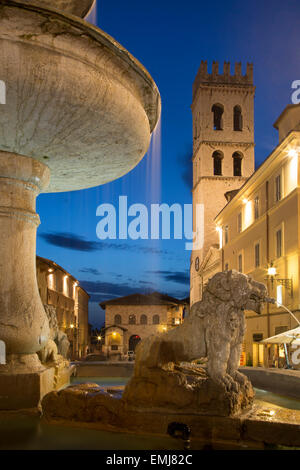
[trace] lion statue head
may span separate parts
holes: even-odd
[[[203,301],[215,299],[221,302],[228,302],[232,301],[237,308],[245,310],[250,310],[260,314],[265,302],[273,302],[273,299],[267,298],[267,290],[265,285],[254,280],[250,277],[235,270],[230,270],[215,274],[208,282],[203,291]]]

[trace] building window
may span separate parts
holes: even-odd
[[[238,105],[234,107],[233,114],[233,127],[234,131],[242,131],[243,127],[243,121],[241,107]]]
[[[212,107],[213,119],[213,129],[216,130],[223,130],[223,118],[224,108],[222,105],[218,104],[214,104]]]
[[[238,219],[237,221],[238,225],[237,230],[238,228],[238,233],[241,233],[242,231],[242,214],[241,211],[238,215]]]
[[[280,258],[282,255],[282,231],[280,228],[276,233],[276,254],[277,258]]]
[[[120,325],[122,322],[121,315],[117,314],[116,316],[115,314],[114,321],[115,325]]]
[[[259,197],[257,196],[254,201],[254,214],[255,220],[259,218]]]
[[[278,175],[275,179],[275,196],[276,202],[281,200],[282,196],[281,179],[281,175]]]
[[[212,153],[213,161],[213,169],[214,175],[218,175],[221,176],[222,174],[222,163],[223,155],[220,151],[216,151]]]
[[[157,324],[156,325],[160,323],[160,320],[159,315],[154,315],[153,318],[153,324]]]
[[[117,351],[118,349],[118,345],[111,345],[111,350],[113,351]]]
[[[288,331],[289,328],[286,326],[279,326],[275,327],[275,335],[277,335],[285,332]]]
[[[129,316],[129,324],[136,324],[136,316],[133,314]]]
[[[253,342],[259,342],[263,340],[263,334],[261,333],[254,333],[253,336]]]
[[[224,238],[225,244],[228,244],[229,238],[229,228],[227,224],[224,228]]]
[[[255,245],[255,266],[257,269],[260,265],[260,245],[259,243]]]
[[[238,152],[234,152],[232,156],[233,160],[233,175],[236,176],[242,176],[242,158],[243,158],[242,154]]]
[[[144,315],[141,315],[140,320],[140,324],[145,325],[148,323],[148,319],[146,315],[142,314]]]
[[[243,271],[243,258],[242,254],[239,254],[238,259],[238,271],[242,273]]]

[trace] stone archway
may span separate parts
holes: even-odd
[[[132,335],[129,339],[129,343],[128,350],[131,351],[135,351],[135,349],[137,345],[141,340],[140,336],[136,335]]]

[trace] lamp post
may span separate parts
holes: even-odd
[[[273,287],[274,281],[283,286],[288,290],[290,291],[290,296],[293,297],[293,282],[292,278],[276,278],[277,274],[277,270],[275,266],[274,267],[273,262],[271,262],[267,270],[268,276],[267,280],[271,280],[272,288],[273,290]]]

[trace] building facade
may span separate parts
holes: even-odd
[[[279,144],[268,157],[239,190],[231,193],[228,198],[228,202],[214,219],[214,227],[219,242],[208,250],[198,274],[198,282],[203,286],[210,276],[221,270],[236,269],[267,285],[269,295],[277,299],[277,304],[273,305],[267,304],[261,315],[246,311],[247,325],[244,347],[244,361],[255,366],[279,366],[280,361],[284,362],[284,353],[279,346],[263,346],[260,341],[288,330],[295,328],[298,324],[294,317],[300,320],[300,171],[300,105],[288,105],[273,126],[279,131]],[[298,368],[300,363],[300,352],[296,353],[291,346],[289,354],[294,356],[293,366]],[[288,314],[281,304],[285,305],[294,315]]]
[[[89,296],[85,290],[80,286],[78,280],[53,261],[43,258],[37,256],[36,260],[37,280],[40,294],[43,304],[53,305],[56,309],[59,328],[66,333],[70,342],[70,358],[73,359],[85,356],[89,347],[90,342],[88,320],[88,308]]]
[[[219,73],[218,63],[214,62],[212,66],[212,73],[208,74],[207,63],[202,61],[193,86],[193,99],[192,103],[193,127],[193,232],[199,234],[199,224],[204,233],[203,246],[195,246],[192,252],[190,273],[191,283],[190,295],[191,305],[196,301],[201,299],[201,285],[198,281],[198,274],[209,250],[217,247],[218,241],[218,235],[215,229],[214,218],[226,203],[225,194],[239,188],[254,171],[254,97],[255,89],[253,85],[253,65],[247,64],[247,74],[242,75],[241,64],[236,62],[234,75],[230,75],[230,63],[224,63],[223,74]],[[197,205],[204,208],[203,218],[196,220]]]
[[[187,305],[187,301],[183,301],[158,293],[154,293],[148,295],[136,294],[116,299],[101,303],[100,305],[105,311],[105,344],[103,347],[103,351],[108,358],[119,360],[125,358],[129,351],[134,351],[139,341],[153,334],[159,334],[182,323]]]

